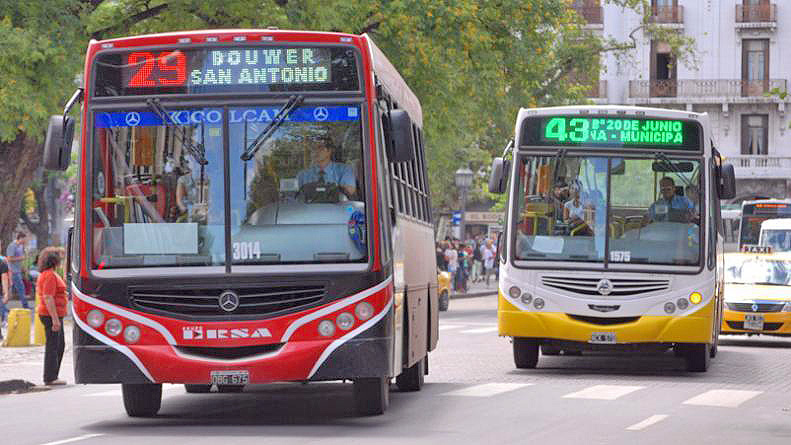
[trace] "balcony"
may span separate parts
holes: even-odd
[[[752,178],[761,179],[772,179],[787,178],[791,177],[791,157],[781,157],[765,155],[740,155],[736,156],[726,156],[725,162],[731,163],[734,167],[736,177],[740,179],[748,179]]]
[[[753,81],[734,79],[692,79],[690,80],[659,80],[655,81],[643,80],[633,80],[629,82],[629,98],[638,100],[656,98],[676,98],[676,102],[697,103],[745,102],[773,102],[775,98],[764,96],[771,90],[776,88],[786,92],[787,84],[787,79],[772,79]]]
[[[736,5],[735,19],[737,28],[744,29],[771,28],[774,29],[776,25],[776,4],[765,4],[763,5]]]
[[[574,8],[581,17],[590,25],[603,25],[603,8],[600,6],[574,6]]]
[[[653,6],[652,11],[651,22],[659,24],[683,24],[683,6],[677,5],[679,6]]]

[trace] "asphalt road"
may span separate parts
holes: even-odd
[[[685,373],[683,361],[670,353],[660,356],[587,355],[580,357],[542,357],[536,370],[515,370],[509,340],[497,337],[494,296],[452,301],[450,311],[442,314],[440,347],[430,357],[430,374],[421,393],[400,393],[393,388],[389,410],[382,416],[362,418],[354,416],[350,384],[335,383],[252,386],[240,394],[186,394],[180,385],[166,385],[161,413],[154,419],[132,419],[125,416],[118,385],[69,386],[44,392],[0,396],[0,436],[3,444],[191,444],[344,444],[354,443],[509,444],[539,443],[554,444],[791,444],[791,409],[790,386],[791,340],[762,337],[725,337],[709,372],[703,374]]]

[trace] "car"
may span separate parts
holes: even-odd
[[[725,255],[725,304],[721,334],[761,334],[783,336],[791,336],[791,258],[788,254],[768,253],[730,253]]]
[[[449,307],[450,293],[450,273],[443,271],[439,271],[437,278],[438,283],[439,305],[439,311],[447,311]]]

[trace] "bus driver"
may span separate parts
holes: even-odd
[[[650,222],[689,222],[692,218],[693,210],[695,206],[687,197],[681,195],[677,195],[675,184],[672,178],[665,176],[659,181],[661,197],[649,207],[648,213],[643,220],[644,225]]]
[[[356,190],[356,182],[354,173],[352,167],[343,163],[331,161],[335,145],[331,137],[327,134],[323,134],[315,137],[315,144],[311,152],[312,165],[297,174],[297,178],[300,189],[307,184],[314,183],[329,183],[338,185],[346,196],[351,199],[354,195]]]

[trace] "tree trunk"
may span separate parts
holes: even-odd
[[[20,132],[15,140],[8,142],[0,142],[0,240],[4,249],[12,239],[14,232],[18,226],[24,193],[32,183],[34,171],[39,167],[43,154],[43,145],[35,140],[24,132]]]

